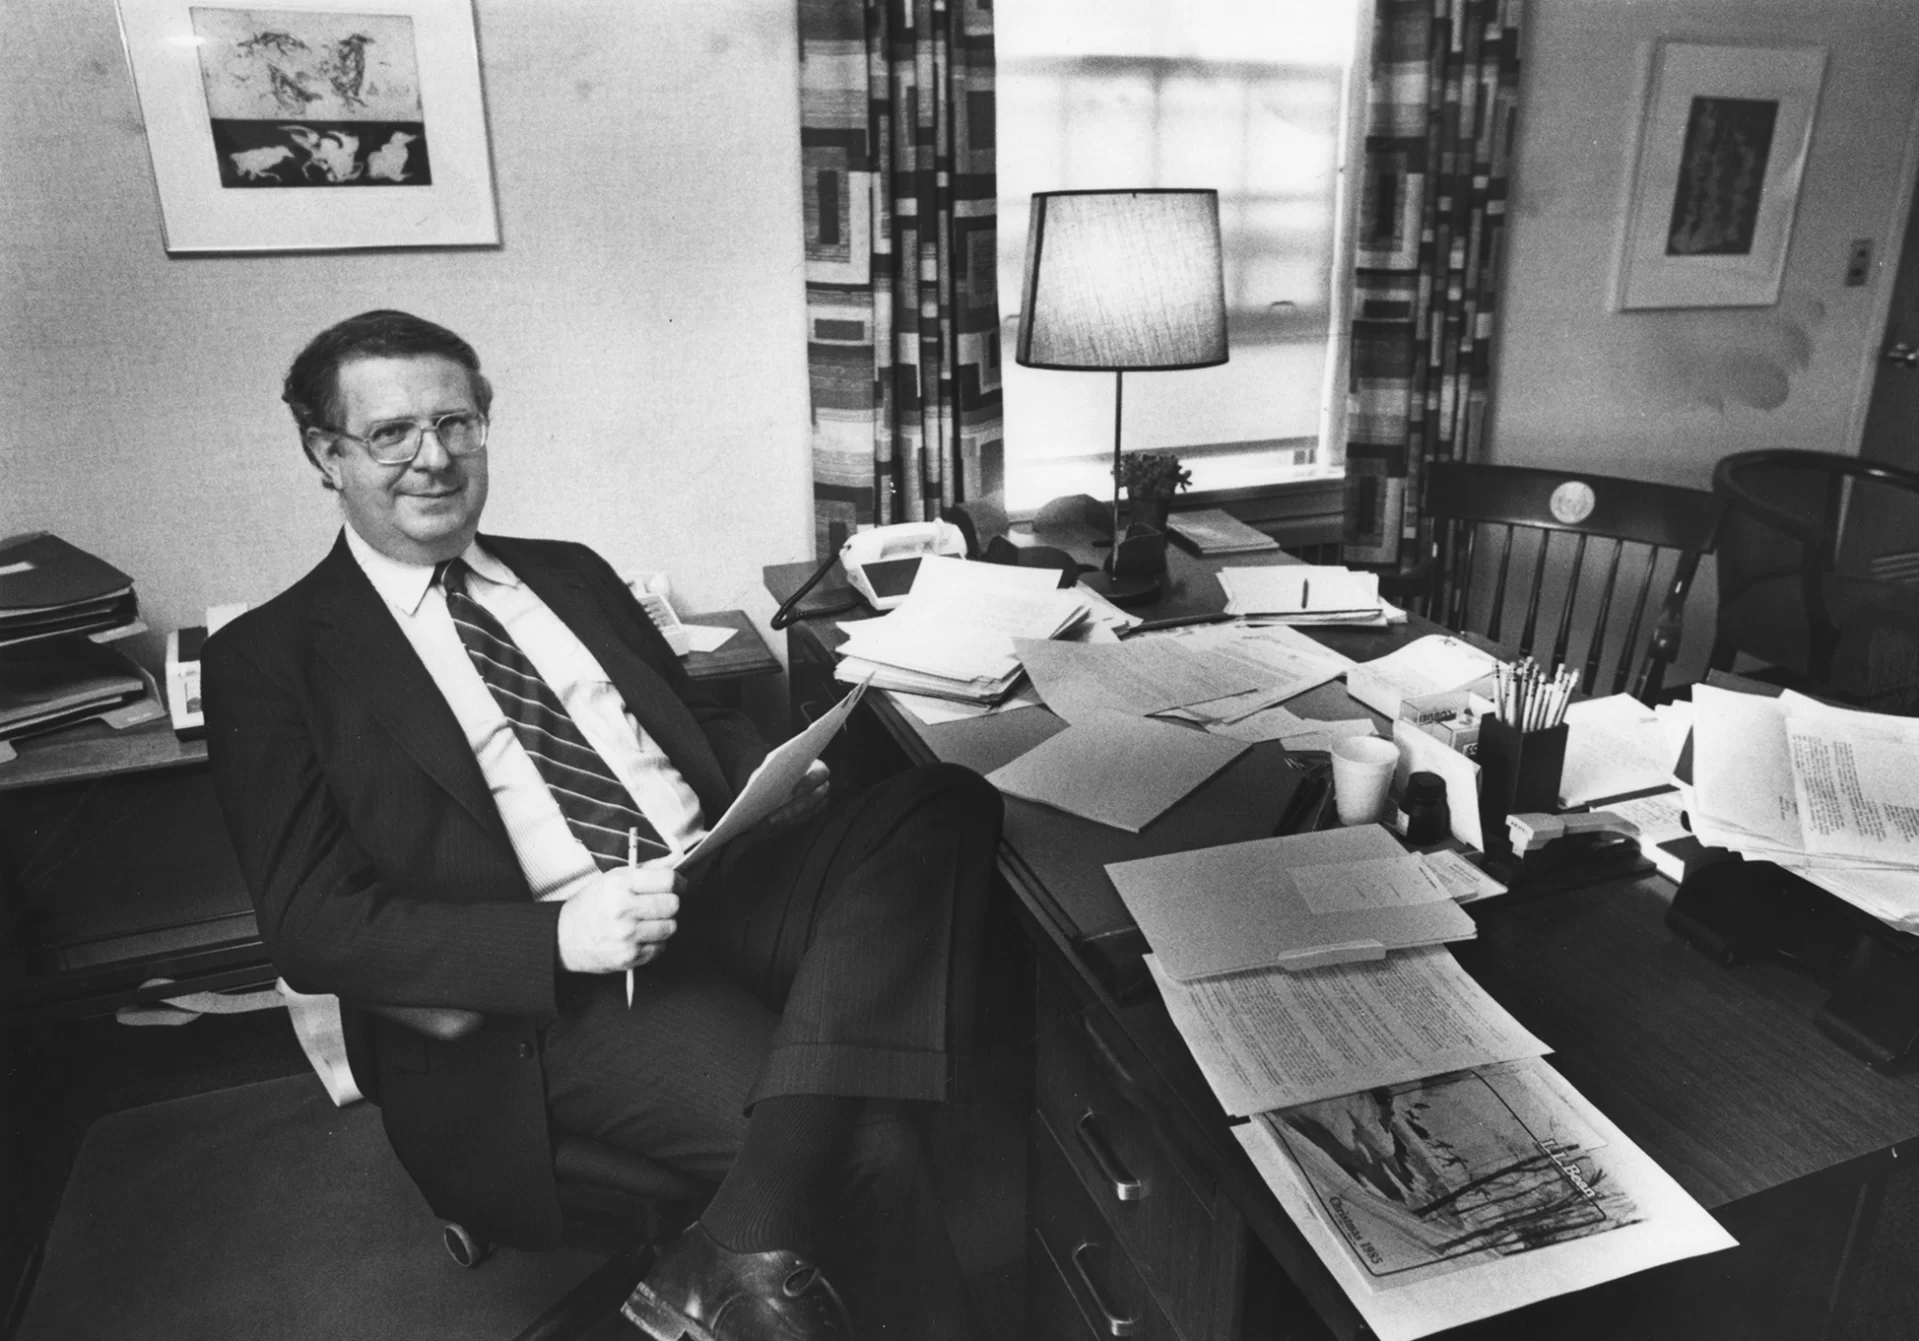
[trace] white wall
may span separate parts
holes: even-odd
[[[1716,459],[1735,451],[1777,445],[1854,452],[1860,394],[1880,333],[1882,290],[1892,283],[1888,264],[1863,288],[1842,286],[1849,240],[1869,236],[1887,263],[1898,256],[1900,172],[1919,88],[1919,12],[1910,0],[1532,0],[1527,9],[1514,197],[1495,357],[1490,459],[1504,463],[1571,466],[1705,487]],[[1640,108],[1641,45],[1662,38],[1828,48],[1827,67],[1779,304],[1768,308],[1614,312],[1609,309],[1612,267]]]
[[[669,571],[681,609],[742,607],[765,619],[760,566],[805,557],[810,549],[794,0],[714,0],[672,5],[614,0],[478,0],[478,27],[504,245],[497,249],[178,259],[165,256],[146,146],[111,0],[7,0],[0,17],[0,437],[0,535],[47,528],[127,570],[156,631],[196,622],[209,603],[270,597],[322,557],[338,525],[337,506],[302,457],[277,389],[287,364],[308,337],[336,319],[373,306],[401,306],[455,328],[475,343],[496,389],[490,530],[583,539],[619,566]],[[159,637],[150,634],[138,650],[155,663]]]

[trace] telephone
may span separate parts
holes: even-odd
[[[623,579],[676,656],[685,657],[691,649],[690,637],[670,603],[670,581],[664,573],[623,574]]]
[[[968,548],[965,532],[952,522],[937,520],[870,528],[855,533],[847,539],[836,556],[824,563],[774,615],[771,627],[781,630],[791,622],[798,603],[825,575],[836,561],[841,565],[852,588],[876,610],[890,610],[902,603],[910,592],[921,559],[929,555],[967,558]]]
[[[200,654],[205,640],[232,619],[248,610],[248,602],[207,607],[204,625],[176,629],[168,633],[165,669],[168,709],[176,736],[182,740],[198,739],[206,734],[201,692]]]

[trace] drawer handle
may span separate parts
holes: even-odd
[[[1082,1241],[1071,1253],[1072,1263],[1095,1313],[1099,1315],[1103,1329],[1102,1335],[1121,1337],[1135,1335],[1139,1326],[1137,1318],[1116,1314],[1107,1302],[1092,1279],[1082,1259],[1087,1250],[1099,1246],[1091,1241]]]
[[[1146,1194],[1146,1184],[1133,1176],[1094,1125],[1096,1113],[1089,1109],[1076,1124],[1075,1137],[1097,1169],[1102,1180],[1111,1185],[1113,1196],[1121,1202],[1142,1201]]]

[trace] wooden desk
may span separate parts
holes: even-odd
[[[1760,964],[1726,971],[1693,952],[1662,926],[1671,886],[1646,876],[1539,898],[1475,905],[1480,939],[1455,948],[1460,962],[1528,1027],[1557,1049],[1551,1061],[1746,1245],[1492,1319],[1461,1332],[1474,1337],[1792,1338],[1821,1336],[1851,1238],[1869,1229],[1873,1198],[1893,1153],[1919,1154],[1919,1075],[1872,1073],[1819,1033],[1810,1020],[1822,992],[1789,972]],[[1259,836],[1269,831],[1292,784],[1277,745],[1258,745],[1137,836],[1009,797],[1000,863],[1042,962],[1030,1214],[1036,1243],[1030,1267],[1034,1338],[1112,1332],[1111,1319],[1134,1316],[1134,1336],[1369,1336],[1363,1322],[1253,1170],[1156,994],[1120,994],[1113,968],[1137,949],[1137,933],[1102,868],[1108,862]],[[1031,709],[928,728],[874,694],[872,718],[907,761],[953,760],[987,772],[1061,728],[1052,715]],[[794,625],[788,639],[795,698],[829,697],[835,628]],[[1218,607],[1222,597],[1205,564],[1175,552],[1166,609],[1139,612],[1150,616]],[[1383,654],[1431,627],[1323,631],[1323,641],[1360,660]],[[1335,684],[1294,701],[1304,716],[1364,716]],[[767,587],[781,600],[808,574],[805,564],[768,568]],[[1114,1194],[1128,1170],[1145,1195]]]
[[[713,652],[690,652],[683,660],[684,667],[692,680],[709,685],[731,706],[738,707],[743,680],[778,673],[782,667],[747,615],[742,610],[728,610],[685,617],[684,624],[722,626],[735,630],[734,636]]]

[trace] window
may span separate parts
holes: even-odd
[[[1339,256],[1341,137],[1362,0],[1011,0],[996,7],[1000,291],[1009,510],[1026,512],[1063,493],[1109,496],[1114,384],[1110,375],[1027,369],[1013,361],[1031,193],[1049,190],[1164,186],[1217,188],[1220,199],[1231,360],[1214,369],[1136,375],[1126,379],[1124,441],[1128,450],[1176,448],[1192,470],[1195,490],[1237,489],[1327,473],[1342,456],[1329,396],[1337,371],[1340,294],[1350,263]]]

